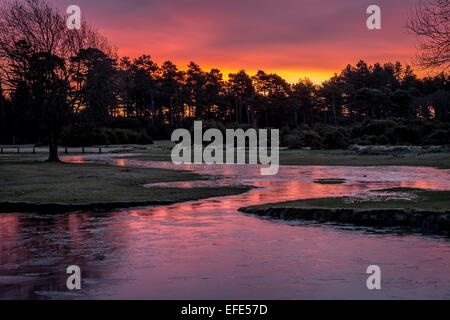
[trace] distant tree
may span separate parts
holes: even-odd
[[[395,64],[391,63],[386,63],[383,65],[384,73],[384,86],[388,88],[392,91],[392,90],[396,90],[400,85],[400,75],[402,71],[402,66],[400,62],[396,62]]]
[[[415,116],[413,108],[411,107],[411,103],[414,98],[412,90],[396,89],[391,95],[391,99],[393,103],[392,107],[390,111],[390,115],[394,117],[405,118],[411,118]]]
[[[179,126],[184,116],[184,104],[186,92],[184,82],[184,73],[178,70],[177,66],[169,61],[165,61],[161,67],[160,89],[161,99],[161,103],[169,109],[169,122],[171,126],[175,125]]]
[[[311,80],[307,79],[300,79],[299,82],[293,85],[291,95],[291,104],[293,108],[294,112],[294,118],[297,123],[303,123],[312,124],[314,121],[314,114],[316,103],[315,94],[316,96],[316,87]]]
[[[217,119],[221,116],[222,112],[222,106],[224,105],[225,97],[225,81],[223,80],[223,76],[219,69],[212,68],[209,72],[206,73],[206,81],[204,90],[206,96],[205,98],[207,102],[206,113],[206,119]]]
[[[280,125],[280,122],[289,110],[287,107],[291,86],[282,78],[276,74],[268,74],[261,70],[259,70],[256,75],[252,77],[256,91],[260,96],[259,100],[264,102],[257,105],[260,113],[264,114],[264,118],[266,126]]]
[[[420,65],[426,68],[437,69],[443,72],[447,71],[450,65],[450,0],[420,0],[419,4],[412,11],[406,27],[412,32],[418,36],[420,43],[420,51],[418,55]]]
[[[432,94],[428,96],[427,96],[429,104],[428,105],[432,107],[434,110],[434,116],[437,120],[446,121],[446,122],[450,121],[450,91],[438,90]]]
[[[119,62],[120,70],[118,79],[119,85],[119,94],[121,102],[125,107],[127,116],[149,118],[154,125],[157,117],[156,103],[159,75],[160,70],[157,64],[153,61],[149,55],[143,55],[132,61],[127,57],[123,57]]]
[[[158,116],[162,117],[161,110],[157,110],[156,107],[157,84],[160,70],[157,64],[152,59],[150,55],[142,55],[133,61],[132,68],[134,72],[135,99],[137,103],[136,106],[136,110],[140,116],[150,117],[153,124],[155,121]]]
[[[367,88],[371,87],[371,69],[369,65],[364,61],[360,60],[355,67],[350,66],[350,68],[345,69],[343,75],[347,82],[353,86],[356,91],[363,88]]]
[[[337,124],[337,119],[341,117],[343,113],[343,109],[344,99],[343,95],[344,93],[344,85],[339,77],[335,74],[330,80],[323,82],[321,87],[318,92],[324,99],[327,110],[330,110],[333,124]]]
[[[361,117],[361,118],[378,119],[382,118],[386,118],[387,114],[387,110],[391,103],[390,99],[388,94],[378,89],[362,88],[357,91],[355,98],[358,106],[358,111]]]
[[[206,112],[208,104],[207,98],[205,92],[205,88],[207,81],[207,76],[205,72],[198,65],[192,62],[188,65],[188,69],[186,73],[186,87],[188,91],[189,95],[189,101],[187,101],[189,106],[189,117],[195,116],[199,120]]]
[[[17,85],[14,91],[10,92],[10,107],[6,115],[7,119],[8,136],[11,137],[27,140],[26,138],[31,136],[40,137],[43,130],[45,130],[45,124],[38,120],[40,116],[38,109],[34,108],[33,103],[33,99],[29,88],[24,81]]]
[[[77,63],[77,68],[73,76],[72,80],[76,81],[79,85],[79,98],[78,105],[84,106],[83,113],[87,116],[87,120],[94,122],[98,125],[106,122],[110,114],[110,110],[115,108],[117,103],[116,92],[116,61],[108,56],[100,50],[95,48],[82,49],[72,60]]]
[[[131,68],[132,63],[129,57],[126,56],[119,59],[118,66],[118,73],[117,77],[118,81],[117,95],[119,108],[113,112],[114,116],[121,116],[125,117],[134,116],[134,108],[132,94],[131,94],[133,86],[133,78]]]
[[[416,88],[418,87],[420,82],[417,77],[417,76],[411,66],[407,65],[406,65],[403,71],[401,86],[403,89],[407,90],[412,88]]]
[[[229,74],[228,85],[228,91],[233,101],[235,108],[236,122],[241,123],[243,120],[243,109],[245,109],[245,113],[247,117],[248,122],[252,121],[252,125],[256,126],[254,112],[249,109],[249,105],[255,93],[255,89],[251,78],[244,70],[241,70],[237,73]]]

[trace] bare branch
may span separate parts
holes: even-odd
[[[418,65],[423,68],[435,70],[445,73],[450,68],[450,0],[421,0],[411,12],[407,24],[407,29],[418,37],[419,42]]]

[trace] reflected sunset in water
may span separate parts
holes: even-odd
[[[238,209],[244,206],[304,198],[359,194],[370,190],[391,187],[416,187],[434,189],[450,189],[450,170],[406,167],[299,167],[281,166],[279,175],[272,177],[260,177],[258,166],[238,165],[226,166],[189,165],[176,167],[219,177],[226,172],[226,184],[247,184],[257,187],[244,194],[208,199],[165,206],[122,210],[103,214],[83,213],[56,215],[5,214],[0,217],[0,276],[1,297],[34,298],[99,298],[242,299],[363,298],[374,297],[363,285],[366,266],[375,263],[383,267],[383,290],[375,294],[377,298],[449,298],[450,286],[448,275],[450,245],[446,237],[431,237],[347,226],[320,225],[295,221],[286,222],[266,220],[240,213]],[[169,163],[109,158],[104,155],[89,157],[66,157],[65,161],[80,163],[88,161],[106,162],[117,165],[175,168]],[[65,289],[66,274],[62,266],[74,263],[83,269],[83,290],[77,293],[68,293]],[[313,184],[313,180],[331,177],[345,179],[346,183],[338,185]],[[196,187],[185,183],[184,187]],[[48,278],[52,279],[49,290]]]

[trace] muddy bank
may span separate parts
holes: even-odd
[[[123,209],[137,207],[168,205],[175,203],[175,201],[163,200],[154,200],[150,201],[141,201],[119,202],[90,203],[82,204],[47,203],[14,202],[0,202],[0,213],[11,213],[15,212],[26,213],[56,214],[82,211],[91,212],[106,212],[117,209]]]
[[[349,223],[361,226],[394,227],[409,227],[418,228],[428,232],[450,232],[450,211],[440,212],[412,209],[369,209],[359,210],[347,208],[343,209],[336,208],[332,209],[324,208],[255,208],[249,207],[239,209],[240,211],[264,217],[268,217],[277,219],[292,220],[296,219],[309,220],[324,222]]]

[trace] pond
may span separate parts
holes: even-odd
[[[163,184],[186,188],[200,186],[245,184],[257,187],[244,194],[156,207],[121,210],[102,214],[78,213],[55,215],[21,214],[0,214],[0,298],[49,299],[101,299],[105,298],[148,299],[363,299],[393,298],[450,299],[450,241],[447,237],[425,235],[391,229],[360,228],[351,226],[322,225],[297,221],[286,222],[267,220],[241,213],[237,210],[245,206],[305,198],[347,195],[366,196],[369,190],[396,187],[408,187],[434,189],[450,189],[450,170],[412,167],[337,167],[281,166],[277,176],[260,176],[259,166],[249,165],[191,165],[175,166],[170,163],[132,160],[104,155],[63,158],[70,162],[100,161],[119,165],[181,169],[212,175],[217,179],[213,182],[206,181]],[[66,268],[70,265],[79,265],[82,275],[82,290],[74,292],[69,291],[66,286]],[[368,265],[379,265],[382,273],[382,290],[368,290],[366,285]],[[321,184],[313,182],[320,179],[341,179],[346,181],[340,184]]]

